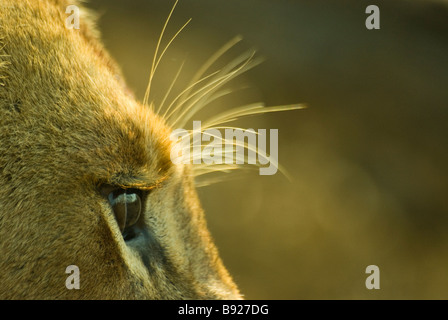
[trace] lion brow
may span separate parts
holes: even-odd
[[[154,177],[148,177],[144,175],[135,176],[126,174],[119,174],[112,179],[111,182],[112,185],[125,189],[133,188],[143,190],[151,190],[159,188],[163,182],[167,179],[167,176],[157,177],[159,178],[154,179]]]

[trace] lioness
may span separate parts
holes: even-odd
[[[119,70],[102,45],[89,12],[82,11],[79,30],[67,28],[66,8],[74,2],[64,0],[28,1],[0,0],[0,186],[0,299],[238,299],[242,297],[223,264],[207,229],[203,213],[196,194],[191,167],[187,165],[174,165],[170,158],[172,143],[169,137],[172,128],[146,104],[137,102],[124,84]],[[80,279],[79,289],[69,290],[66,284],[67,277],[66,268],[73,265],[78,267]],[[237,66],[235,71],[227,71],[231,76],[242,68]]]
[[[79,31],[67,29],[65,9],[70,3],[63,1],[24,1],[2,0],[0,4],[1,70],[0,105],[0,185],[0,271],[0,298],[43,298],[160,299],[241,298],[238,290],[223,266],[207,230],[202,211],[187,166],[173,166],[170,160],[169,128],[150,109],[141,105],[129,95],[121,80],[118,69],[103,48],[89,19],[82,15]],[[80,271],[81,282],[79,290],[67,290],[65,268],[70,265],[77,265]],[[123,206],[123,195],[133,206]]]

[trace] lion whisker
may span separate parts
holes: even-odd
[[[164,105],[176,82],[182,70],[185,63],[185,60],[184,60],[178,70],[174,78],[169,87],[156,111],[157,114],[160,114],[161,110],[162,110]]]

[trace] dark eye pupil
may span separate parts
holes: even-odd
[[[140,216],[141,210],[141,195],[137,192],[131,189],[127,190],[123,189],[112,191],[108,196],[108,199],[111,205],[115,215],[119,227],[122,234],[126,227],[127,228],[132,226],[137,223]]]

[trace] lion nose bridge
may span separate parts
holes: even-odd
[[[233,282],[228,275],[215,266],[211,265],[212,261],[202,261],[199,259],[189,263],[188,269],[177,273],[177,278],[182,284],[182,285],[190,295],[192,299],[240,299],[242,298],[238,290]]]
[[[212,280],[207,283],[207,287],[206,292],[203,298],[207,299],[224,300],[239,300],[243,298],[238,291],[234,286],[230,286],[226,283],[226,279],[218,279],[216,280]]]
[[[158,291],[162,299],[166,298],[169,299],[176,297],[179,299],[242,299],[235,286],[229,283],[229,278],[217,271],[214,267],[210,265],[211,261],[201,261],[201,259],[191,259],[188,251],[173,251],[164,246],[153,234],[147,236],[144,246],[138,248],[139,252],[138,257],[134,257],[141,261],[146,270],[149,285]],[[131,250],[135,253],[137,250]]]

